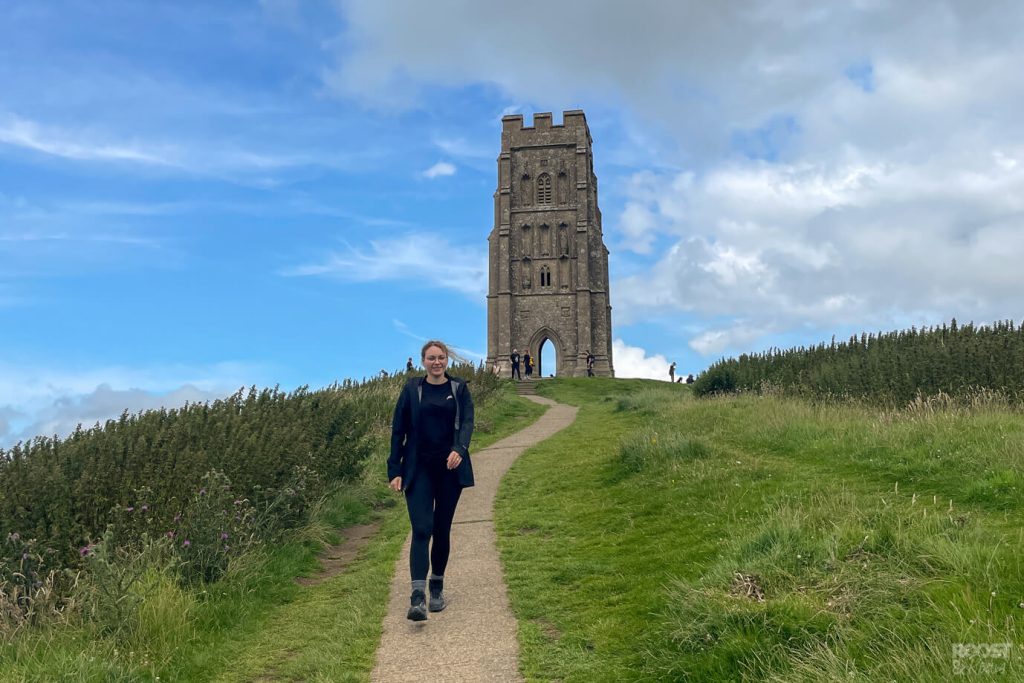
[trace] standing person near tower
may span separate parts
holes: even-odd
[[[522,378],[520,371],[520,357],[517,349],[513,349],[510,358],[512,370],[512,378],[521,380]]]
[[[586,368],[588,377],[594,377],[594,372],[595,356],[588,349],[586,352]]]
[[[527,379],[531,378],[534,364],[533,359],[529,351],[526,351],[523,356],[523,362],[525,369]]]
[[[676,363],[674,360],[669,367],[670,382],[675,383],[675,377]]]
[[[387,473],[390,488],[395,491],[404,491],[412,529],[410,560],[412,590],[408,620],[425,621],[428,611],[437,612],[447,607],[443,592],[444,573],[449,559],[451,526],[462,489],[475,485],[469,451],[474,424],[474,407],[466,382],[447,374],[449,349],[442,341],[430,340],[421,349],[421,361],[427,372],[426,377],[414,377],[407,382],[398,399],[393,416],[391,448],[387,463]],[[426,593],[429,585],[429,604]]]

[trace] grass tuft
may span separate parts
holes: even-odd
[[[707,457],[712,453],[710,447],[701,439],[684,435],[677,432],[659,432],[652,429],[644,429],[622,439],[619,454],[620,463],[629,472],[639,472],[653,468],[675,469],[679,463]]]

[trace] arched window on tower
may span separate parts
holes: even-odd
[[[548,205],[552,203],[552,185],[551,176],[547,173],[542,173],[537,179],[537,204],[546,204]]]
[[[549,267],[545,265],[541,267],[540,274],[540,287],[551,287],[551,275]]]

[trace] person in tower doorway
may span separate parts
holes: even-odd
[[[513,349],[510,358],[512,369],[512,378],[521,380],[522,378],[520,371],[520,356],[517,349]]]
[[[587,377],[594,377],[594,370],[595,358],[593,354],[588,350],[586,352],[586,361]]]
[[[529,351],[526,351],[523,356],[522,360],[525,368],[526,378],[531,379],[534,365],[534,360]]]
[[[676,362],[673,361],[669,367],[670,382],[675,382],[675,378]]]
[[[412,530],[410,565],[412,591],[407,618],[414,621],[427,620],[428,611],[438,612],[447,607],[443,592],[444,575],[450,554],[450,531],[462,489],[475,485],[469,450],[474,424],[474,407],[466,382],[447,374],[449,349],[442,341],[432,340],[423,345],[420,358],[428,374],[409,379],[398,398],[393,417],[390,453],[387,462],[389,485],[394,492],[404,491]]]

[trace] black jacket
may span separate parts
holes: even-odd
[[[416,471],[417,453],[417,432],[422,394],[422,386],[427,377],[414,377],[406,383],[398,399],[393,416],[391,448],[387,463],[387,475],[389,481],[398,476],[402,477],[403,490],[409,486]],[[474,486],[474,479],[469,450],[474,424],[474,407],[466,382],[458,378],[451,377],[445,374],[451,382],[453,394],[456,402],[456,411],[454,429],[454,442],[451,449],[461,454],[462,462],[455,470],[463,487]]]

